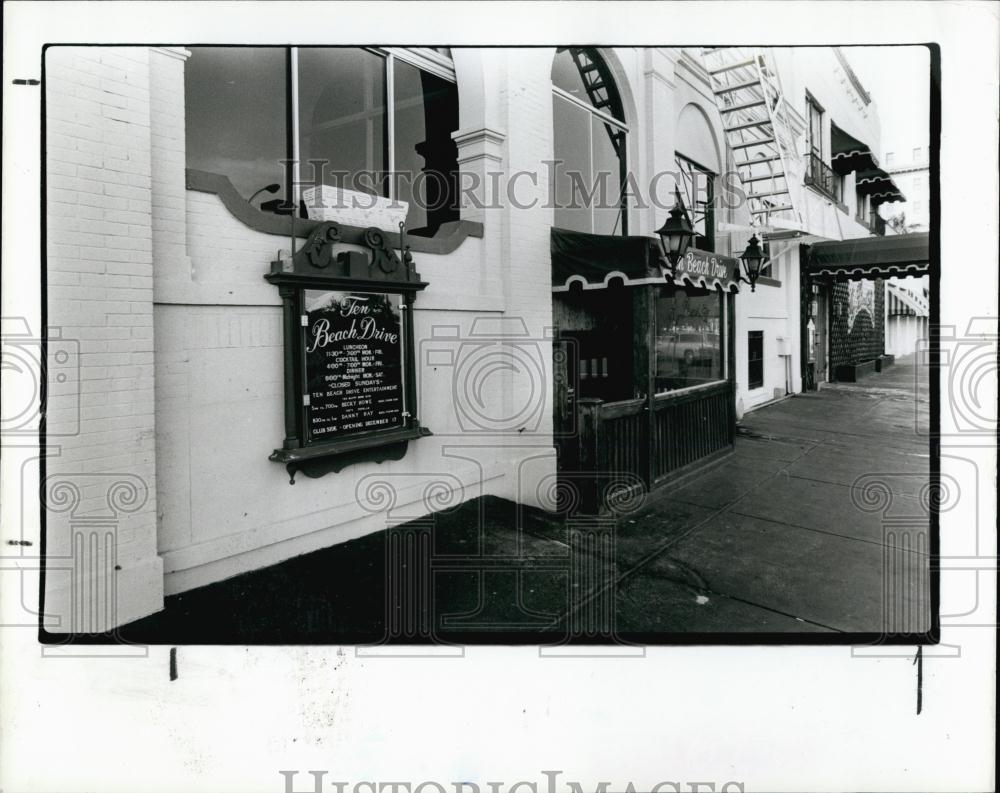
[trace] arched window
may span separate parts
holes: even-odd
[[[678,175],[677,185],[681,192],[685,205],[688,209],[697,235],[693,243],[696,248],[708,251],[714,250],[716,221],[716,188],[721,168],[720,158],[711,126],[703,111],[692,103],[684,107],[678,119],[675,141],[675,164]]]
[[[626,189],[626,144],[628,128],[625,121],[622,101],[609,68],[594,48],[569,47],[557,49],[552,70],[555,177],[555,226],[571,230],[608,235],[627,234]]]

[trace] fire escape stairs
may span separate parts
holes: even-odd
[[[599,65],[592,60],[586,48],[578,47],[569,47],[569,51],[577,68],[590,101],[593,107],[613,117],[620,114],[620,108],[615,107],[615,100],[608,88],[608,83],[611,79],[610,75],[604,73],[603,65]],[[621,157],[625,138],[617,128],[604,124],[605,128],[609,136],[617,156]]]
[[[794,134],[777,73],[771,66],[771,60],[761,48],[722,47],[701,49],[702,61],[710,76],[711,86],[723,124],[727,142],[748,202],[752,226],[763,229],[773,227],[802,228],[802,218],[797,206],[798,190],[802,174],[800,159],[796,151]]]

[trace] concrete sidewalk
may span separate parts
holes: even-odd
[[[450,511],[166,599],[167,610],[122,629],[124,639],[147,643],[362,643],[427,641],[549,643],[584,637],[595,641],[724,640],[726,634],[780,641],[789,634],[923,632],[929,627],[928,516],[920,497],[930,476],[927,431],[929,399],[926,377],[907,359],[886,371],[851,385],[833,385],[756,410],[741,421],[735,452],[714,466],[658,492],[641,510],[617,522],[588,518],[569,522],[494,497],[478,498]],[[423,555],[398,556],[396,550],[425,548]]]
[[[875,374],[855,384],[832,384],[752,412],[740,423],[735,455],[662,498],[640,521],[672,526],[667,516],[691,507],[698,509],[686,526],[674,527],[660,554],[636,573],[643,581],[632,585],[620,601],[618,626],[626,631],[655,615],[664,630],[786,631],[923,632],[929,628],[929,513],[920,500],[929,480],[929,392],[926,375],[909,356],[881,374]],[[695,577],[701,596],[694,607],[691,596],[690,577]],[[686,576],[670,575],[670,569],[686,571]],[[628,523],[620,534],[627,539]]]

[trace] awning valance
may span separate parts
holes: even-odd
[[[837,173],[843,175],[851,172],[871,170],[878,168],[878,161],[868,145],[840,129],[835,125],[831,123],[831,167]]]
[[[914,233],[879,237],[867,237],[849,240],[816,243],[809,247],[806,269],[809,276],[845,279],[883,278],[922,275],[929,272],[929,233]]]
[[[553,228],[551,232],[551,254],[552,292],[564,292],[573,289],[600,289],[615,285],[630,286],[671,283],[675,285],[738,292],[736,279],[738,260],[713,253],[690,249],[677,266],[677,276],[671,281],[661,268],[659,242],[653,238],[642,236],[620,236],[598,235]]]
[[[874,168],[858,172],[856,176],[856,187],[859,193],[870,196],[874,205],[895,201],[905,201],[905,197],[896,185],[889,174],[880,168]]]

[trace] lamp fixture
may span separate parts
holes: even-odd
[[[676,277],[676,269],[679,262],[685,255],[692,241],[696,235],[678,189],[675,188],[675,205],[670,211],[669,216],[661,228],[656,231],[660,241],[661,253],[661,266],[670,270],[671,279]]]
[[[753,234],[744,252],[739,258],[742,265],[745,276],[739,272],[735,273],[737,282],[744,282],[749,284],[751,288],[751,292],[754,292],[756,283],[760,275],[761,268],[766,258],[767,258],[761,248],[756,234]]]
[[[265,192],[272,194],[277,193],[281,189],[281,185],[277,183],[272,183],[261,188],[254,192],[247,201],[251,203],[258,194]]]

